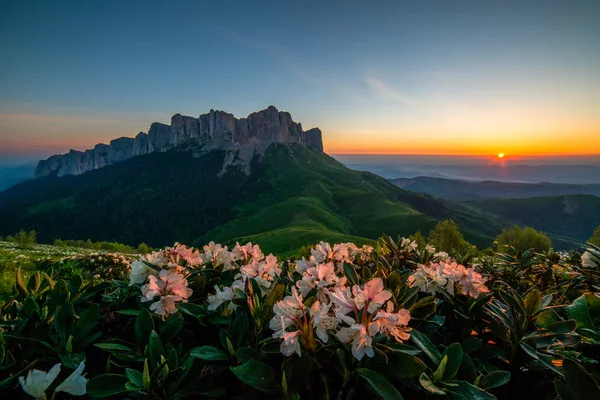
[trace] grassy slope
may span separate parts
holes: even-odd
[[[188,153],[157,153],[140,157],[80,175],[59,178],[49,177],[22,183],[0,194],[0,236],[22,229],[37,229],[39,241],[49,242],[56,238],[104,240],[136,245],[144,241],[155,248],[177,242],[203,244],[211,240],[231,243],[248,240],[261,244],[267,251],[288,254],[320,240],[371,243],[383,233],[391,235],[408,235],[420,230],[426,235],[438,220],[452,218],[458,223],[468,239],[479,246],[487,246],[506,223],[481,210],[402,190],[374,174],[350,170],[330,157],[299,146],[271,146],[262,162],[253,164],[251,174],[247,176],[237,170],[230,170],[219,178],[224,154],[216,152],[195,159]]]
[[[476,201],[470,202],[471,205],[487,211],[538,229],[543,231],[550,235],[556,247],[572,247],[580,244],[592,236],[594,228],[600,225],[600,198],[590,195],[568,195],[566,196],[542,197],[519,199],[505,199]]]

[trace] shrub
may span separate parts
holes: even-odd
[[[463,254],[469,251],[472,246],[465,239],[455,223],[451,220],[444,220],[446,221],[439,222],[429,234],[428,240],[430,244],[440,251],[443,251],[453,255]]]
[[[587,242],[597,246],[600,246],[600,226],[598,226],[594,231],[592,237]]]
[[[3,306],[0,340],[1,393],[20,399],[22,389],[31,390],[42,373],[30,371],[53,371],[40,389],[48,397],[65,388],[92,397],[177,399],[196,398],[357,398],[416,399],[443,398],[492,400],[497,396],[506,399],[598,398],[600,390],[595,380],[600,311],[597,289],[600,277],[578,265],[569,265],[567,256],[550,253],[526,259],[531,268],[520,269],[520,288],[509,288],[500,256],[475,259],[475,264],[463,265],[427,245],[423,247],[410,239],[383,237],[376,247],[320,243],[295,262],[283,262],[250,243],[229,249],[213,242],[199,250],[178,244],[143,256],[129,265],[127,277],[98,277],[55,269],[34,272],[28,279],[17,270],[16,296]],[[546,279],[548,259],[578,276],[575,291],[571,279],[555,275],[553,284],[538,290],[540,280]],[[98,262],[97,255],[80,259],[82,272]],[[500,271],[488,276],[487,271]]]
[[[513,247],[518,252],[523,252],[529,249],[539,252],[548,251],[552,246],[552,242],[545,234],[530,227],[520,228],[522,227],[514,226],[511,228],[505,228],[500,235],[498,235],[496,239],[498,252],[503,252],[506,247]]]

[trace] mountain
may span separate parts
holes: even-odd
[[[1,191],[13,185],[26,180],[32,179],[36,166],[28,163],[23,165],[15,166],[0,166],[0,191]]]
[[[472,181],[436,178],[423,176],[412,178],[399,178],[389,180],[394,184],[406,190],[430,194],[434,196],[457,201],[497,198],[520,198],[567,195],[572,194],[590,194],[600,197],[600,184],[578,184],[536,183],[525,183],[490,181]]]
[[[227,157],[226,150],[212,150],[197,158],[192,151],[168,151],[151,153],[78,175],[57,176],[53,174],[19,184],[0,194],[0,236],[22,229],[37,229],[41,241],[51,241],[57,238],[117,241],[134,245],[145,242],[152,246],[162,246],[178,241],[203,244],[211,240],[229,243],[250,240],[260,243],[268,251],[291,254],[303,246],[323,240],[371,243],[383,233],[408,235],[420,230],[426,234],[438,220],[453,218],[472,242],[480,246],[488,245],[505,224],[502,220],[478,209],[402,190],[382,178],[370,173],[351,170],[322,152],[309,147],[296,144],[272,143],[261,157],[255,156],[250,163],[248,173],[238,166],[231,165],[222,173],[223,162]]]
[[[469,205],[505,218],[509,220],[517,221],[521,224],[530,226],[549,234],[556,248],[570,248],[581,244],[590,238],[595,228],[600,225],[600,198],[590,195],[568,195],[564,196],[542,197],[520,199],[492,199],[468,202]]]
[[[301,124],[294,122],[289,113],[278,111],[275,107],[271,106],[264,110],[251,114],[246,118],[237,119],[230,113],[213,110],[196,118],[175,114],[171,120],[171,126],[156,122],[151,125],[148,133],[141,132],[134,138],[123,137],[111,141],[109,145],[99,143],[92,149],[81,151],[71,150],[67,154],[55,155],[39,162],[35,171],[35,177],[40,177],[55,173],[59,176],[79,174],[130,159],[136,156],[175,149],[184,150],[192,150],[196,156],[213,150],[225,150],[227,154],[223,169],[233,162],[246,167],[256,153],[262,154],[271,143],[294,143],[301,144],[322,152],[323,148],[321,131],[317,127],[303,132]]]

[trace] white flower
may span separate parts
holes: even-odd
[[[310,308],[309,312],[316,330],[317,337],[324,343],[328,343],[328,330],[334,329],[337,327],[338,323],[337,319],[329,313],[332,303],[324,304],[319,301],[315,301]]]
[[[281,353],[286,356],[290,356],[294,353],[301,355],[301,350],[299,337],[302,331],[298,330],[291,332],[286,331],[287,326],[284,320],[284,317],[280,317],[280,324],[281,329],[277,330],[273,335],[273,338],[279,338],[283,339],[280,348]]]
[[[360,361],[365,355],[372,358],[374,355],[374,351],[371,345],[372,343],[372,339],[368,332],[364,324],[354,324],[349,327],[343,328],[338,331],[337,335],[340,340],[345,343],[349,343],[352,342],[352,346],[351,351],[354,357]]]
[[[227,301],[231,301],[234,297],[234,293],[232,287],[224,287],[222,291],[215,284],[215,295],[209,294],[207,299],[209,303],[208,310],[215,310],[222,304]],[[230,302],[229,309],[234,309],[236,304],[231,303]]]
[[[77,396],[85,395],[87,393],[86,391],[87,379],[81,375],[85,366],[85,361],[82,361],[74,372],[68,377],[55,389],[55,393],[60,392],[65,392],[72,395]]]
[[[144,283],[150,275],[156,275],[157,271],[148,266],[144,262],[143,256],[139,261],[135,261],[131,264],[130,279],[130,285]]]
[[[18,378],[24,392],[37,399],[45,399],[45,392],[60,373],[61,367],[61,363],[56,364],[47,372],[35,369],[28,372],[26,379],[22,376]]]

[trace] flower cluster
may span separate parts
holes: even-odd
[[[255,279],[263,289],[268,289],[271,285],[272,281],[281,274],[281,266],[276,257],[271,254],[265,256],[258,245],[254,245],[250,242],[244,245],[237,244],[231,252],[227,251],[227,247],[223,248],[211,242],[210,246],[205,246],[205,256],[210,250],[210,255],[206,256],[215,261],[216,266],[223,265],[223,271],[233,270],[237,271],[232,284],[221,289],[215,285],[215,295],[208,294],[208,310],[215,310],[223,303],[228,302],[227,309],[233,309],[237,306],[231,302],[236,296],[236,291],[245,292],[247,279]]]
[[[443,289],[453,296],[456,293],[470,296],[476,298],[482,293],[490,292],[485,285],[487,279],[477,272],[474,267],[468,268],[449,259],[448,260],[428,264],[430,265],[419,264],[417,270],[407,279],[411,287],[419,287],[423,292],[427,292],[434,295]]]
[[[369,255],[375,250],[371,247],[365,245],[360,248],[352,243],[333,244],[333,248],[328,242],[320,242],[311,251],[311,256],[307,259],[304,257],[300,260],[296,262],[295,267],[296,271],[302,274],[306,270],[317,266],[324,263],[332,263],[338,272],[343,272],[343,262],[360,264],[368,259]]]
[[[173,247],[169,247],[142,257],[131,264],[130,279],[130,285],[146,283],[141,288],[141,302],[153,302],[149,308],[164,319],[178,311],[176,306],[177,302],[186,302],[193,292],[188,286],[188,282],[186,278],[186,270],[202,265],[202,260],[198,251],[178,243]]]
[[[315,336],[323,343],[328,343],[331,333],[343,342],[351,344],[352,354],[360,361],[364,356],[373,357],[374,353],[372,345],[373,337],[379,334],[384,334],[399,342],[408,339],[410,312],[404,309],[394,312],[391,292],[384,289],[382,278],[375,278],[363,285],[347,286],[347,279],[344,274],[344,263],[355,264],[365,262],[374,250],[368,246],[358,247],[350,243],[336,244],[332,246],[322,241],[312,249],[310,258],[297,261],[294,267],[296,280],[290,295],[275,304],[273,308],[274,315],[270,322],[270,327],[274,332],[273,337],[282,340],[280,347],[282,354],[289,356],[295,353],[300,355],[302,350],[312,353],[316,348]],[[316,299],[311,305],[304,304],[303,298],[314,291]]]
[[[177,312],[176,303],[183,301],[187,303],[187,298],[191,296],[193,292],[188,286],[188,282],[184,276],[175,270],[168,270],[164,269],[159,272],[158,277],[152,274],[148,278],[148,283],[141,288],[142,294],[141,302],[149,302],[154,300],[158,295],[159,300],[154,302],[150,305],[150,310],[161,316],[164,320],[169,315]]]

